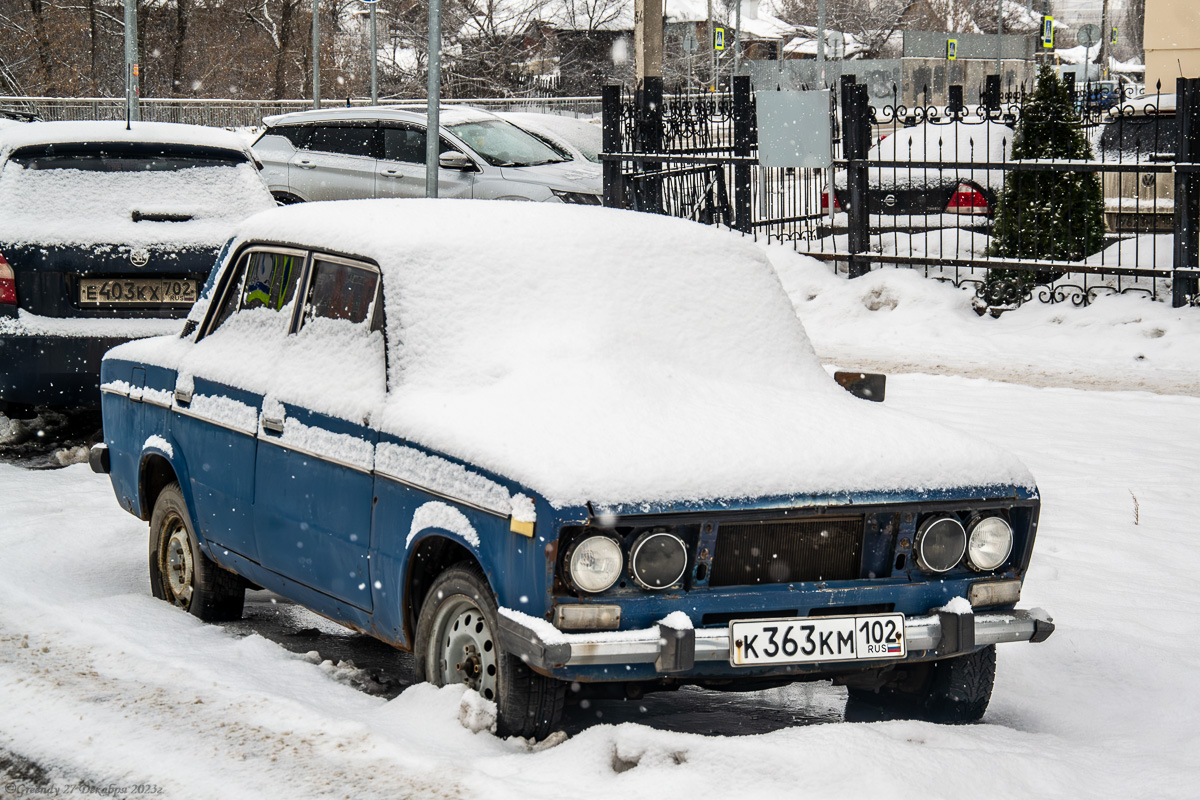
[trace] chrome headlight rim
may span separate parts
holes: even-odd
[[[966,563],[974,570],[978,572],[994,572],[1007,563],[1012,553],[1015,537],[1011,524],[1002,516],[993,514],[988,516],[979,517],[971,522],[968,532],[967,549],[965,557]],[[989,566],[973,553],[976,543],[976,535],[980,534],[982,526],[986,524],[993,528],[996,523],[1002,525],[1006,534],[1007,544],[1002,557]]]
[[[645,532],[639,535],[634,541],[630,549],[629,560],[629,572],[634,581],[642,588],[648,591],[663,591],[678,585],[683,579],[687,572],[688,564],[688,548],[686,542],[677,535],[667,530],[659,529]],[[638,558],[648,543],[663,537],[675,544],[682,556],[682,561],[678,574],[669,582],[658,585],[653,584],[642,576],[638,568]]]
[[[564,575],[571,587],[581,594],[594,595],[607,591],[619,581],[625,569],[625,557],[621,541],[615,534],[596,532],[588,532],[576,538],[570,545],[564,560]],[[609,554],[616,559],[616,568],[611,575],[611,579],[603,585],[598,583],[589,586],[580,581],[576,568],[581,565],[578,560],[585,551],[583,546],[593,542],[599,545],[601,541],[609,543],[613,549]]]
[[[966,530],[961,521],[954,514],[939,514],[929,518],[922,523],[916,535],[914,543],[914,554],[918,564],[923,570],[939,574],[947,573],[962,563],[968,544],[968,538]],[[951,525],[951,532],[958,540],[958,546],[953,547],[951,552],[957,551],[957,556],[946,566],[931,564],[926,555],[925,546],[929,541],[929,536],[932,530],[942,522]]]

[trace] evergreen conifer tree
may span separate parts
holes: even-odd
[[[1094,172],[1009,171],[999,198],[990,253],[997,257],[1078,261],[1102,249],[1104,240],[1103,194],[1100,179]],[[1036,89],[1023,108],[1015,131],[1012,155],[1014,159],[1092,159],[1091,148],[1078,125],[1071,95],[1045,62],[1039,70]],[[1056,280],[1062,273],[1003,270],[991,270],[978,292],[977,309],[1015,307],[1036,283]]]

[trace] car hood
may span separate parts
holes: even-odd
[[[560,163],[521,167],[501,167],[502,176],[507,180],[539,184],[558,190],[601,194],[603,190],[601,166],[584,161],[570,161]]]

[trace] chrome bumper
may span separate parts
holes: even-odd
[[[622,664],[654,663],[658,672],[673,673],[691,670],[696,662],[730,661],[729,627],[680,630],[661,625],[640,630],[594,633],[561,633],[539,619],[528,622],[507,615],[501,610],[499,622],[501,640],[505,649],[520,657],[532,667],[547,670],[565,667]],[[905,632],[908,653],[921,652],[938,659],[971,651],[980,646],[1009,642],[1042,642],[1053,633],[1055,626],[1050,618],[1023,610],[982,614],[934,612],[926,616],[905,619]],[[860,662],[835,662],[839,667],[857,663],[865,667],[875,662],[864,660]],[[547,634],[544,638],[535,628],[540,628]]]

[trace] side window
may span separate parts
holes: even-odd
[[[404,126],[406,127],[388,127],[383,129],[384,156],[385,160],[424,164],[426,160],[426,132],[424,128]],[[439,154],[457,150],[445,138],[441,138]]]
[[[278,311],[282,310],[293,300],[297,283],[304,259],[301,255],[262,251],[248,253],[247,260],[247,275],[240,305],[241,310],[265,307]]]
[[[267,131],[267,135],[277,135],[287,138],[295,148],[300,149],[306,148],[312,128],[310,126],[298,125],[286,125],[272,128]]]
[[[243,254],[232,271],[223,292],[220,305],[207,332],[211,334],[224,324],[237,310],[267,308],[282,312],[294,300],[297,285],[304,262],[304,254],[261,250],[252,250]]]
[[[384,159],[388,160],[412,163],[425,163],[425,130],[407,126],[404,127],[388,127],[383,129],[384,141]]]
[[[346,155],[376,157],[379,150],[376,143],[379,130],[376,126],[352,125],[319,125],[313,127],[307,145],[307,149]]]
[[[348,321],[355,324],[368,323],[372,331],[382,328],[382,309],[377,301],[379,297],[379,274],[373,269],[318,257],[314,259],[311,287],[305,312],[305,321],[320,318]]]

